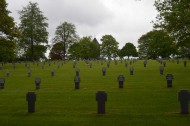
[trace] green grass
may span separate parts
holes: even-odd
[[[16,69],[12,69],[12,64],[5,64],[4,68],[0,72],[0,77],[6,78],[5,89],[0,89],[0,126],[189,126],[190,122],[190,115],[183,115],[179,114],[179,103],[177,98],[179,90],[184,89],[190,90],[190,62],[187,63],[187,67],[184,67],[182,61],[178,64],[167,61],[167,63],[164,71],[164,75],[159,75],[159,68],[161,65],[157,61],[149,60],[146,69],[143,65],[143,61],[140,60],[132,64],[135,70],[133,77],[129,73],[130,63],[126,69],[124,62],[122,63],[118,62],[118,66],[112,61],[109,69],[108,67],[106,76],[102,76],[101,68],[108,65],[105,61],[103,66],[100,62],[92,61],[92,69],[82,61],[78,62],[76,67],[80,69],[80,75],[81,81],[79,90],[74,90],[74,82],[75,70],[72,66],[72,62],[70,61],[65,64],[61,65],[59,69],[57,67],[57,61],[54,65],[53,61],[50,67],[47,62],[43,70],[40,63],[38,68],[36,64],[30,63],[31,70],[32,74],[30,78],[27,75],[27,69],[24,63],[16,64]],[[95,95],[98,90],[105,90],[108,96],[108,99],[106,103],[106,115],[97,115],[97,103],[95,99]],[[29,91],[35,91],[37,95],[36,108],[36,113],[27,113],[27,108],[26,93]],[[165,76],[168,72],[174,74],[173,87],[168,89],[167,87]],[[122,73],[125,77],[124,88],[119,90],[118,85],[117,78]],[[35,90],[35,86],[34,81],[35,77],[40,77],[42,81],[40,90]],[[50,72],[53,67],[55,70],[55,76],[52,78]],[[10,77],[6,77],[6,69],[10,69]]]

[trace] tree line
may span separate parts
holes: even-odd
[[[91,36],[85,36],[80,38],[77,32],[75,25],[69,22],[64,22],[57,26],[54,37],[51,41],[52,45],[50,46],[48,43],[48,34],[47,30],[48,26],[47,20],[48,20],[38,6],[38,3],[34,3],[30,2],[27,6],[22,8],[19,12],[20,18],[20,24],[16,25],[13,18],[9,15],[10,11],[7,9],[7,5],[6,0],[0,0],[0,5],[0,61],[28,60],[34,61],[35,60],[46,59],[45,52],[50,49],[49,58],[52,60],[82,59],[95,59],[106,58],[110,59],[119,57],[122,58],[126,57],[129,58],[130,56],[149,59],[148,58],[156,59],[160,57],[163,58],[167,58],[171,56],[186,57],[184,56],[190,57],[190,51],[189,53],[190,44],[189,40],[190,36],[190,27],[189,29],[190,21],[189,19],[190,15],[190,1],[186,0],[156,0],[154,5],[159,13],[156,18],[156,21],[153,22],[154,26],[153,30],[148,32],[141,36],[138,40],[138,50],[131,42],[127,42],[120,50],[119,47],[119,42],[111,35],[107,34],[102,36],[99,43],[96,38],[92,38]]]
[[[157,12],[158,10],[158,14],[156,17],[156,21],[153,22],[154,26],[153,30],[141,36],[138,41],[139,55],[140,57],[153,58],[159,58],[157,57],[167,58],[170,56],[174,56],[182,58],[186,57],[190,58],[190,50],[189,52],[190,46],[190,1],[188,0],[155,0],[154,7],[155,5]]]

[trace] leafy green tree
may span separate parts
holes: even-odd
[[[62,60],[64,57],[64,47],[63,43],[59,42],[60,43],[55,43],[50,51],[49,56],[51,59],[52,60]]]
[[[118,55],[120,59],[123,59],[124,55],[123,53],[125,52],[121,51],[121,49],[118,49]]]
[[[93,59],[98,57],[99,55],[99,46],[95,43],[93,42],[91,37],[82,37],[84,38],[80,39],[80,43],[79,41],[81,48],[81,58],[86,59]]]
[[[161,30],[154,30],[149,32],[144,35],[141,36],[138,41],[139,47],[138,45],[139,51],[139,57],[142,58],[151,58],[155,59],[159,57],[160,55],[163,58],[169,57],[171,54],[175,54],[176,52],[176,46],[171,37],[165,32]]]
[[[68,56],[72,59],[80,59],[81,57],[81,50],[82,50],[79,42],[75,42],[77,43],[73,43],[70,47],[68,51],[70,56]]]
[[[68,55],[68,50],[71,45],[76,42],[77,42],[79,37],[78,36],[76,32],[76,29],[74,24],[66,22],[63,23],[56,28],[55,36],[53,40],[54,43],[59,43],[59,42],[63,43],[64,50],[63,54],[64,53],[63,61],[64,59],[65,61],[66,55],[67,53]]]
[[[169,35],[173,37],[178,46],[182,47],[190,48],[190,9],[190,0],[156,0],[154,5],[159,13],[157,17],[157,19],[154,25],[156,28],[160,28],[164,30],[169,33]]]
[[[69,51],[71,55],[72,58],[80,59],[78,58],[85,59],[94,59],[98,57],[99,57],[100,53],[99,55],[100,50],[99,49],[99,45],[93,42],[92,38],[90,37],[84,37],[80,39],[79,43],[75,43],[70,47]]]
[[[131,43],[126,43],[124,47],[120,50],[120,54],[122,57],[127,56],[129,60],[130,55],[131,56],[135,56],[134,57],[138,56],[138,54],[135,46]]]
[[[179,57],[183,58],[188,57],[190,60],[190,49],[188,48],[183,47],[179,47],[177,51],[178,58]]]
[[[27,60],[30,60],[32,56],[33,58],[33,60],[46,59],[45,52],[46,54],[47,46],[39,45],[34,45],[33,48],[34,52],[32,55],[31,50],[31,48],[28,48],[26,51],[25,56]]]
[[[44,16],[42,11],[40,11],[40,10],[37,3],[28,2],[30,3],[20,11],[19,11],[21,23],[20,22],[20,27],[19,27],[22,34],[19,45],[23,52],[28,52],[30,48],[31,53],[27,53],[24,55],[29,54],[31,55],[27,56],[28,57],[32,60],[37,59],[37,57],[35,57],[34,51],[39,51],[41,50],[35,50],[34,47],[35,46],[41,45],[48,44],[48,37],[47,26],[48,28],[47,18]],[[38,53],[40,52],[36,52]]]
[[[104,37],[103,35],[101,39],[102,43],[102,44],[100,48],[101,55],[104,57],[108,57],[108,59],[115,58],[118,56],[118,44],[119,44],[116,40],[112,35],[104,35]]]
[[[15,59],[16,55],[16,44],[19,34],[19,32],[15,25],[13,18],[9,16],[9,12],[10,13],[6,8],[7,8],[7,4],[5,0],[1,0],[0,3],[0,61],[11,61]]]

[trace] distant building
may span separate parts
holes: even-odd
[[[93,40],[93,42],[99,45],[99,43],[95,37]]]
[[[93,42],[98,45],[99,49],[99,53],[97,58],[95,59],[100,59],[100,45],[96,38],[94,38],[92,42]]]

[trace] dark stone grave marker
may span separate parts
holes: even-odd
[[[107,64],[107,68],[111,67],[110,66],[110,62],[108,60]]]
[[[132,61],[130,59],[130,65],[132,65]]]
[[[125,67],[128,67],[128,62],[125,62]]]
[[[75,76],[74,80],[75,84],[75,89],[79,89],[80,85],[80,77],[79,76]]]
[[[73,68],[77,67],[76,66],[76,62],[73,62]]]
[[[147,60],[145,60],[144,63],[144,67],[148,66],[147,65]]]
[[[38,76],[37,78],[35,78],[36,89],[40,89],[40,86],[41,80]]]
[[[31,75],[31,71],[32,70],[28,69],[28,77],[32,76]]]
[[[106,68],[104,67],[103,66],[102,71],[103,76],[107,75],[106,74]]]
[[[89,67],[92,68],[92,63],[91,64],[90,62]]]
[[[36,94],[33,92],[28,92],[26,95],[26,99],[28,102],[28,112],[31,113],[35,112],[35,108]]]
[[[0,78],[0,89],[4,89],[5,79],[4,78]]]
[[[164,70],[164,66],[160,66],[160,74],[163,75]]]
[[[9,77],[10,76],[10,72],[7,68],[6,72],[6,76]]]
[[[129,71],[130,69],[130,75],[133,75],[134,73],[134,68],[132,67],[130,67]]]
[[[169,88],[173,87],[172,86],[173,75],[171,74],[167,74],[166,77],[167,83],[167,87]]]
[[[53,78],[54,74],[54,69],[51,69],[51,75]]]
[[[189,112],[189,107],[188,109],[190,98],[190,94],[188,90],[180,90],[180,92],[178,94],[178,99],[180,103],[180,113],[183,114],[188,114]]]
[[[184,67],[186,67],[187,63],[187,61],[184,61]]]
[[[163,61],[163,66],[166,67],[166,61]]]
[[[105,114],[105,103],[107,100],[107,95],[105,91],[98,91],[96,94],[96,100],[98,103],[98,109],[97,113],[100,114]]]
[[[119,75],[117,79],[118,79],[119,84],[119,88],[123,88],[123,85],[125,78],[123,75]]]
[[[77,68],[75,71],[76,72],[76,76],[79,76],[80,69]]]

